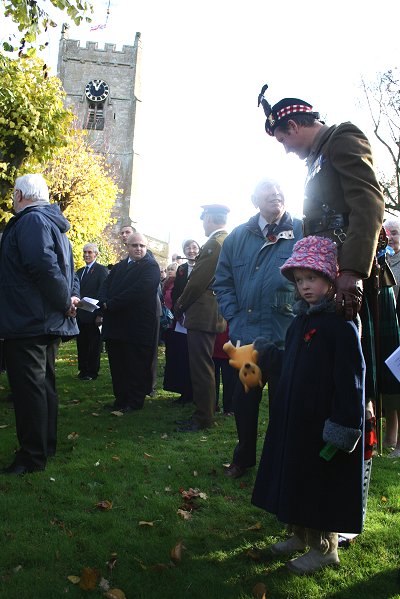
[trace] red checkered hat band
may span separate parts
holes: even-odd
[[[279,120],[283,118],[288,115],[298,113],[308,113],[312,112],[312,107],[304,105],[299,104],[295,104],[293,105],[287,106],[277,111],[276,116],[277,114],[277,120]]]

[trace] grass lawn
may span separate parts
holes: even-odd
[[[107,359],[103,353],[101,376],[95,381],[78,381],[75,343],[69,342],[62,345],[57,365],[57,376],[60,401],[58,454],[49,461],[46,471],[21,477],[0,476],[1,524],[0,599],[45,599],[103,597],[105,592],[98,583],[122,590],[128,599],[209,599],[251,599],[256,583],[265,584],[266,599],[356,599],[400,599],[400,459],[374,458],[365,532],[347,549],[340,549],[341,566],[307,577],[297,577],[287,572],[282,561],[268,557],[267,546],[284,537],[283,527],[273,517],[250,505],[255,469],[242,479],[230,480],[223,475],[223,464],[229,462],[236,439],[234,418],[217,415],[215,427],[204,433],[176,433],[174,420],[191,414],[191,408],[171,406],[172,394],[161,391],[163,354],[160,348],[160,375],[157,398],[147,399],[143,411],[120,417],[111,415],[102,409],[102,404],[113,401]],[[5,400],[8,393],[6,375],[0,376],[0,467],[8,466],[17,445],[13,411]],[[267,403],[263,400],[259,427],[259,452],[266,428]],[[200,496],[184,496],[190,489],[197,489]]]

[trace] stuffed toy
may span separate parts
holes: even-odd
[[[229,357],[229,364],[233,367],[239,370],[239,377],[244,387],[246,393],[252,388],[258,386],[263,387],[261,371],[257,364],[258,358],[258,351],[254,349],[254,345],[250,344],[236,347],[229,341],[223,345],[223,349]]]

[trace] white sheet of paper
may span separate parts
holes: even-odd
[[[396,378],[400,381],[400,347],[398,347],[385,361],[386,364]]]
[[[178,321],[177,320],[175,328],[175,332],[184,333],[182,334],[187,334],[187,329]]]
[[[79,308],[86,311],[93,312],[98,309],[99,309],[98,302],[96,299],[87,297],[82,297],[77,307]]]

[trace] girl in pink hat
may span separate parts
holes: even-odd
[[[266,380],[271,376],[280,376],[274,403],[270,407],[270,419],[252,498],[253,504],[266,510],[288,525],[291,536],[286,540],[275,543],[269,550],[278,557],[302,553],[287,561],[287,568],[298,575],[312,573],[327,565],[339,565],[337,531],[360,533],[363,525],[363,464],[364,362],[357,329],[353,321],[347,321],[335,311],[334,288],[338,270],[336,245],[327,238],[309,236],[295,243],[292,255],[281,268],[282,274],[296,284],[300,299],[294,308],[297,315],[287,332],[285,350],[281,350],[261,338],[255,340],[254,346],[259,352],[259,364]]]

